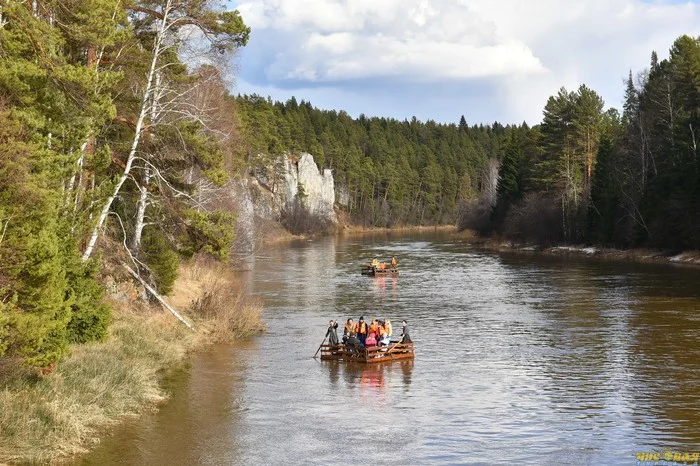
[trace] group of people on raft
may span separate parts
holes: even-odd
[[[374,270],[378,269],[383,270],[387,269],[387,264],[384,262],[380,262],[375,258],[374,257],[367,267],[370,269]],[[398,265],[397,261],[396,260],[393,256],[390,262],[390,268],[392,269],[396,269]]]
[[[356,324],[350,317],[345,323],[342,341],[344,346],[361,347],[388,346],[393,332],[392,324],[388,318],[382,321],[375,318],[368,324],[364,321],[364,316],[361,316]],[[338,321],[330,320],[326,335],[330,345],[338,345],[339,341],[337,333],[338,325]],[[412,341],[408,333],[407,321],[403,319],[400,343],[411,343]]]

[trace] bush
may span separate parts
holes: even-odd
[[[156,288],[160,294],[169,295],[178,276],[179,260],[178,254],[172,250],[163,234],[159,230],[149,229],[144,234],[142,245],[142,251],[145,256],[145,262],[153,273],[153,278],[156,284]]]
[[[104,294],[104,289],[95,279],[99,266],[99,261],[93,260],[83,264],[79,258],[75,257],[73,267],[69,268],[67,275],[72,296],[71,305],[72,312],[71,319],[68,324],[68,339],[73,343],[84,343],[102,340],[107,332],[107,328],[111,320],[111,308],[103,302]]]
[[[546,193],[534,193],[528,195],[519,203],[511,207],[506,217],[504,225],[504,237],[516,241],[529,242],[544,246],[550,246],[563,240],[563,232],[561,210],[561,200]]]
[[[282,225],[289,231],[294,234],[324,234],[329,232],[333,226],[332,222],[326,218],[321,217],[313,214],[301,205],[297,203],[293,208],[282,211],[281,220]]]
[[[458,223],[458,228],[460,231],[465,230],[471,230],[476,232],[480,235],[488,235],[491,231],[491,220],[490,220],[492,208],[490,204],[484,200],[474,201],[465,204],[462,208]]]

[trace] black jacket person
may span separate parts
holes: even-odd
[[[337,332],[338,325],[337,321],[331,320],[329,324],[329,326],[327,330],[326,336],[328,339],[330,345],[338,345],[339,343]]]

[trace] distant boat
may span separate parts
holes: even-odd
[[[361,275],[376,276],[382,276],[391,275],[393,276],[398,275],[399,271],[398,268],[381,268],[369,266],[364,266],[361,270]]]
[[[341,344],[337,345],[331,345],[327,344],[321,345],[321,360],[335,360],[352,363],[371,364],[414,358],[414,342],[406,343],[392,342],[389,346],[357,347],[346,346]]]

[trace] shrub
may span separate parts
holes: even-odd
[[[145,256],[145,262],[153,273],[158,292],[164,295],[170,294],[178,274],[179,260],[177,253],[172,250],[163,234],[159,230],[149,229],[144,234],[142,245],[142,251]]]

